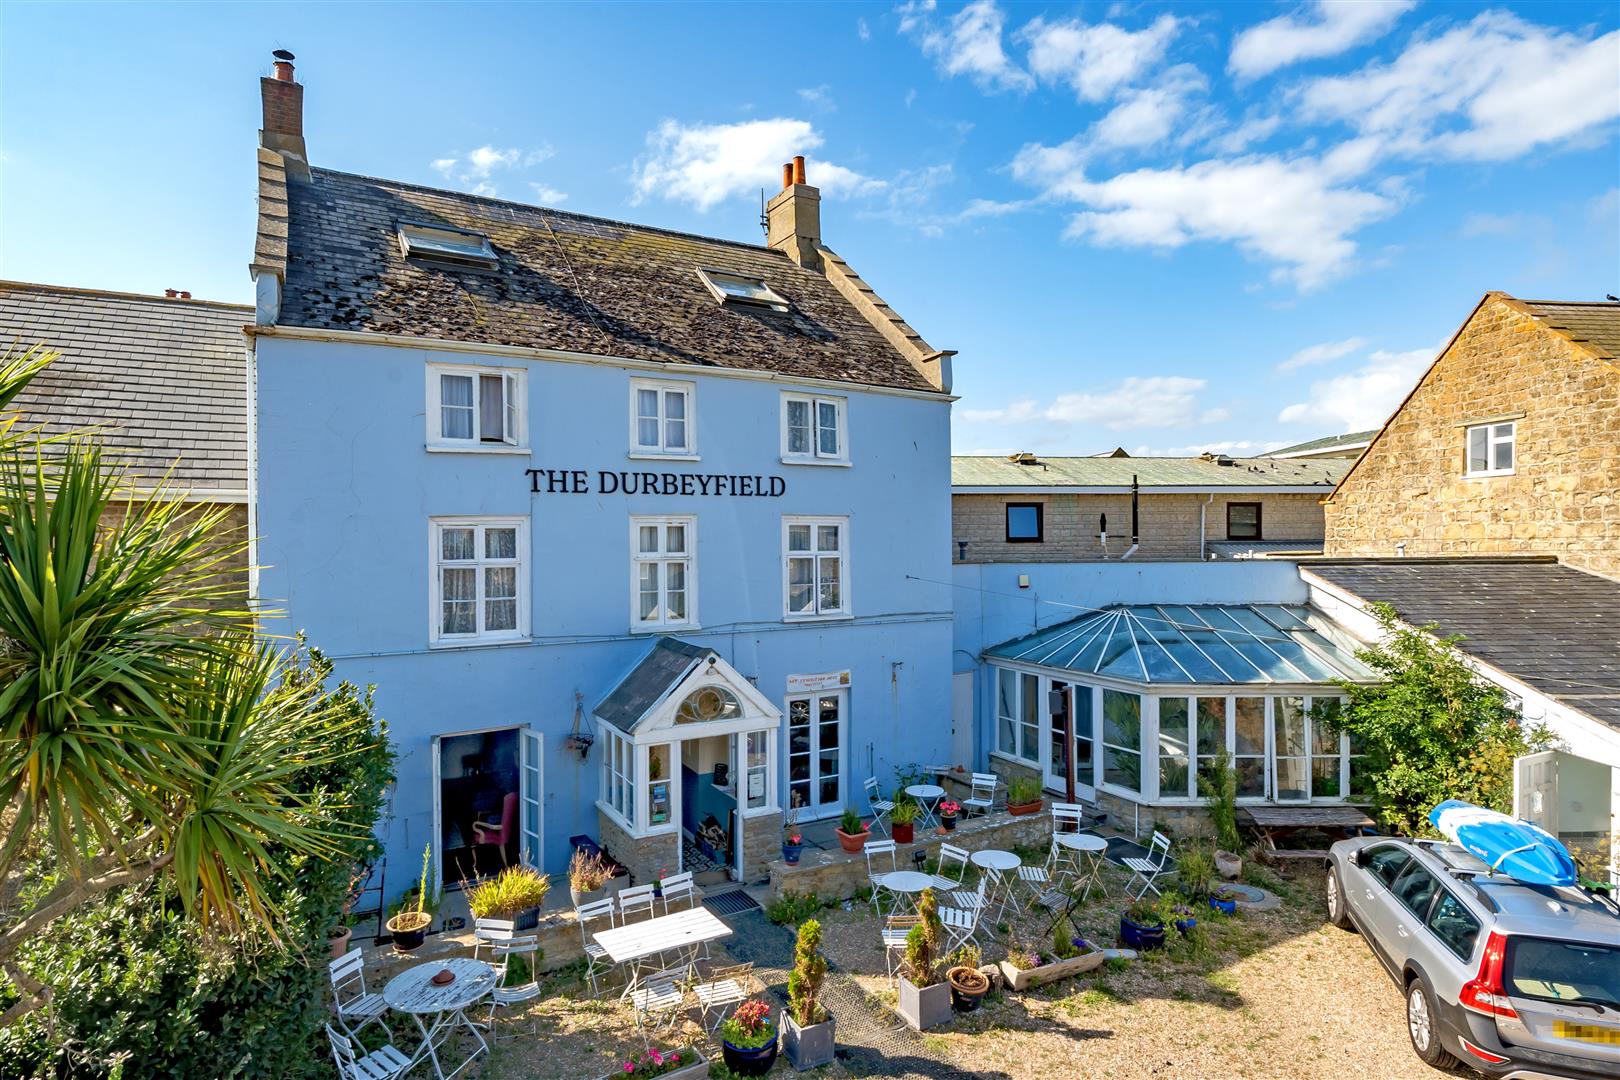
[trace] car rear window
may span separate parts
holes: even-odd
[[[1584,1000],[1620,1009],[1620,947],[1563,941],[1514,935],[1510,937],[1504,965],[1505,984],[1511,995],[1550,1000]]]
[[[1393,889],[1400,902],[1418,916],[1423,917],[1438,887],[1438,883],[1434,876],[1414,862],[1397,882]]]
[[[1392,884],[1401,871],[1411,859],[1408,853],[1397,847],[1375,848],[1368,857],[1368,869],[1387,886]]]
[[[1427,924],[1432,932],[1459,958],[1466,960],[1471,956],[1481,924],[1468,909],[1454,896],[1448,892],[1442,892],[1429,917]]]

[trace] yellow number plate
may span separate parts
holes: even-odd
[[[1554,1024],[1554,1033],[1557,1037],[1586,1042],[1620,1045],[1620,1029],[1556,1020]]]

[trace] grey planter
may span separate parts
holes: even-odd
[[[794,1069],[802,1071],[830,1064],[835,1058],[835,1019],[831,1017],[821,1023],[802,1028],[797,1025],[785,1008],[781,1013],[779,1027],[782,1034],[782,1045],[784,1053]]]
[[[943,981],[927,987],[918,987],[902,976],[899,980],[898,1010],[905,1021],[912,1029],[920,1031],[942,1026],[951,1022],[952,1012],[949,985]]]

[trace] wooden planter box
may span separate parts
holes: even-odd
[[[679,1068],[659,1075],[655,1080],[696,1080],[701,1077],[707,1077],[710,1063],[698,1048],[694,1046],[676,1049],[689,1064],[684,1064]],[[622,1070],[605,1074],[595,1080],[617,1080],[624,1075]],[[647,1051],[643,1050],[639,1053],[644,1056]]]
[[[1100,950],[1094,950],[1073,958],[1039,966],[1028,970],[1016,968],[1006,961],[1000,961],[999,966],[1006,985],[1011,990],[1020,992],[1096,969],[1105,960],[1105,953]]]

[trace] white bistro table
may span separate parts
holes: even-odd
[[[987,907],[993,898],[998,904],[998,920],[1004,911],[1007,900],[1012,896],[1012,880],[1009,876],[1023,864],[1021,858],[1012,852],[995,849],[985,849],[973,852],[970,856],[970,861],[977,867],[991,874],[991,879],[995,884],[995,895],[986,899]]]
[[[439,1080],[454,1076],[488,1050],[488,1046],[477,1026],[466,1016],[466,1010],[491,992],[497,981],[496,970],[489,964],[466,956],[440,961],[430,961],[415,965],[391,979],[384,988],[383,1000],[391,1009],[410,1014],[424,1038],[411,1058],[411,1068],[428,1057]],[[457,1026],[463,1027],[473,1035],[479,1046],[467,1058],[447,1074],[443,1069],[436,1050],[453,1034]],[[446,968],[455,974],[454,980],[442,986],[432,984],[432,977]],[[424,1016],[432,1017],[431,1023],[424,1023]]]
[[[1055,844],[1070,851],[1072,869],[1055,868],[1060,873],[1071,873],[1076,876],[1082,899],[1089,894],[1090,889],[1094,884],[1105,897],[1106,890],[1101,873],[1101,863],[1107,848],[1106,840],[1094,834],[1082,832],[1064,833],[1054,833]]]
[[[689,952],[693,954],[705,943],[731,935],[733,930],[702,905],[690,909],[649,920],[611,928],[592,934],[593,939],[604,949],[615,964],[628,965],[629,975],[624,995],[628,995],[635,987],[641,962],[651,957],[674,952]]]
[[[937,823],[934,812],[936,806],[945,794],[944,787],[932,784],[914,784],[905,788],[906,794],[919,804],[923,811],[925,826],[931,828]]]
[[[915,897],[933,885],[933,876],[917,871],[894,871],[880,876],[879,880],[884,888],[899,896],[903,894],[907,896],[914,912],[917,904]]]

